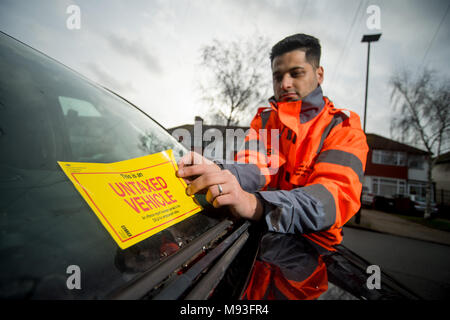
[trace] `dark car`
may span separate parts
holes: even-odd
[[[177,160],[187,152],[165,129],[138,108],[114,93],[86,79],[68,68],[5,34],[0,33],[0,275],[0,298],[14,299],[240,299],[247,285],[254,261],[263,261],[291,274],[304,271],[298,268],[300,260],[307,264],[311,256],[317,258],[318,254],[302,237],[267,233],[262,225],[233,219],[226,209],[217,210],[208,205],[203,197],[197,197],[206,209],[124,250],[120,249],[58,165],[57,161],[106,163],[120,161],[172,149]],[[337,252],[322,257],[327,266],[326,291],[318,298],[327,299],[347,298],[357,299],[416,298],[413,294],[386,275],[382,276],[382,290],[368,290],[366,283],[369,263],[342,246]],[[74,270],[78,270],[80,278],[73,283]],[[286,248],[297,248],[298,257]],[[275,251],[280,253],[274,256],[267,253]],[[285,243],[284,247],[277,247],[276,243]]]
[[[414,209],[413,209],[415,213],[419,215],[423,215],[426,209],[427,204],[426,197],[422,197],[415,195],[410,195],[411,200],[413,203]],[[437,214],[439,210],[438,209],[436,202],[432,201],[430,203],[431,214]]]
[[[391,210],[392,211],[399,214],[419,216],[423,216],[426,206],[426,197],[420,197],[416,195],[400,194],[396,194],[392,196],[393,200],[393,204]],[[432,201],[430,204],[431,212],[433,214],[437,214],[438,210],[436,203]]]
[[[392,211],[396,213],[402,214],[406,214],[413,213],[414,209],[414,203],[411,198],[410,196],[402,194],[396,194],[394,195],[393,196],[393,206]]]
[[[381,211],[391,212],[394,210],[395,206],[394,198],[391,196],[385,196],[375,195],[374,197],[373,204],[373,208],[374,208]]]

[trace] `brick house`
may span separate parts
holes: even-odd
[[[369,148],[364,180],[364,186],[368,187],[370,193],[381,196],[387,197],[391,197],[395,194],[414,194],[424,198],[426,194],[427,174],[428,164],[427,159],[430,155],[430,153],[408,145],[374,134],[366,134]]]

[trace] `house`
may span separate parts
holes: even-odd
[[[396,194],[414,194],[425,198],[426,192],[428,163],[426,158],[432,155],[427,152],[411,146],[374,134],[366,133],[369,149],[364,180],[364,186],[367,186],[370,192],[376,195],[387,197],[391,197]]]
[[[374,134],[367,134],[367,140],[369,147],[365,176],[363,184],[368,187],[369,192],[379,196],[390,197],[396,194],[414,194],[425,197],[428,165],[427,158],[431,155],[426,151]],[[248,127],[212,125],[204,125],[202,117],[195,117],[195,124],[182,125],[167,130],[188,149],[201,153],[210,158],[221,159],[233,159],[236,152],[242,146]],[[219,148],[223,150],[221,154]]]
[[[450,207],[450,152],[440,155],[436,160],[432,170],[432,176],[435,183],[436,191],[436,200],[437,204],[447,207]]]

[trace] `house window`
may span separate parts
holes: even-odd
[[[372,157],[372,163],[377,164],[389,165],[400,166],[406,166],[406,153],[397,151],[381,150],[373,150]]]
[[[402,152],[396,152],[397,158],[397,165],[400,166],[406,166],[406,153]]]
[[[417,196],[420,199],[425,199],[426,195],[426,184],[424,183],[410,183],[409,186],[409,194]]]
[[[412,169],[424,169],[424,162],[425,160],[423,156],[419,155],[409,155],[408,160],[408,167]]]
[[[386,196],[390,197],[396,194],[405,194],[406,190],[406,184],[404,180],[395,179],[381,178],[373,178],[372,181],[373,192],[377,195]]]

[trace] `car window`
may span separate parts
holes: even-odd
[[[186,151],[181,145],[154,121],[139,110],[112,93],[90,82],[62,65],[9,37],[0,33],[0,235],[0,298],[92,298],[103,297],[116,288],[132,280],[178,250],[219,222],[216,218],[199,213],[125,250],[120,249],[59,167],[56,161],[91,162],[112,162],[125,160],[173,148],[175,157],[179,159]],[[71,266],[78,266],[81,272],[81,289],[71,290],[66,286]]]

